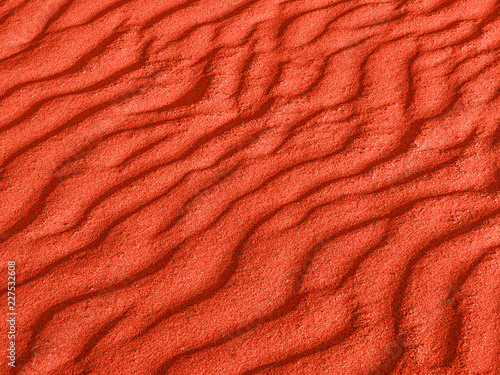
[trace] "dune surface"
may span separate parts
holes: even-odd
[[[500,375],[500,2],[496,0],[100,0],[4,0],[0,6],[0,227],[2,319],[7,320],[8,264],[15,261],[15,368],[3,354],[1,374],[42,375],[256,374],[407,375]],[[9,350],[8,324],[2,324],[1,351]]]

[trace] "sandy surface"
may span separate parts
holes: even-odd
[[[384,1],[362,0],[186,0],[4,0],[0,6],[0,237],[2,314],[1,351],[8,352],[7,293],[8,261],[16,261],[16,309],[15,370],[2,354],[0,374],[46,375],[248,374],[409,375],[500,374],[500,1],[490,0],[430,0]]]

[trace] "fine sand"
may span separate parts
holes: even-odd
[[[500,0],[3,0],[0,6],[0,230],[2,325],[0,374],[43,375],[258,375],[396,375],[500,375]],[[8,263],[15,264],[15,368],[9,367]]]

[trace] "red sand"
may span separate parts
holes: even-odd
[[[491,0],[409,0],[405,1],[341,0],[236,1],[210,0],[4,0],[0,7],[0,224],[2,319],[7,321],[7,261],[17,261],[15,367],[12,371],[4,354],[0,374],[153,374],[425,374],[500,374],[500,1]],[[3,323],[0,342],[2,353],[8,352],[8,323]]]

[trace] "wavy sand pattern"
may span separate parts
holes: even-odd
[[[500,2],[495,0],[419,0],[395,1],[351,0],[154,0],[5,0],[0,7],[0,244],[2,279],[6,279],[7,260],[18,261],[17,291],[18,330],[16,371],[20,374],[198,374],[371,374],[500,374]],[[6,282],[1,285],[3,312],[7,293]],[[10,370],[3,361],[1,374]]]

